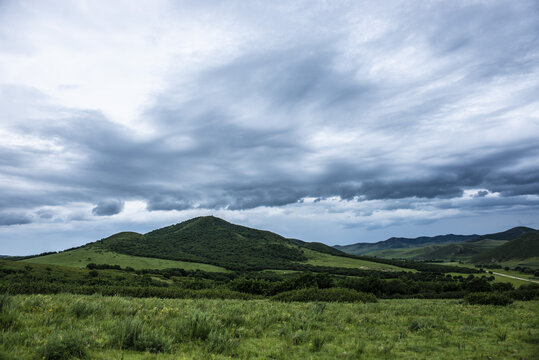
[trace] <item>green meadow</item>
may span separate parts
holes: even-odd
[[[397,266],[353,258],[341,257],[305,249],[304,251],[305,255],[308,259],[307,264],[318,266],[340,267],[347,268],[355,268],[369,270],[369,269],[378,270],[410,271],[414,271],[409,269],[405,269]]]
[[[0,296],[1,315],[0,358],[5,359],[228,359],[532,359],[539,357],[539,301],[517,302],[505,307],[468,305],[459,300],[382,300],[376,303],[284,303],[268,300],[207,300],[109,297],[61,294],[57,295]]]
[[[154,269],[181,268],[187,270],[201,270],[209,272],[226,272],[226,269],[218,266],[207,264],[192,262],[145,257],[128,255],[107,251],[94,246],[87,246],[81,248],[59,253],[31,258],[25,261],[33,263],[58,265],[71,267],[84,268],[90,263],[103,264],[113,264],[136,269]]]

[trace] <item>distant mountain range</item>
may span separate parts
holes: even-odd
[[[456,235],[452,234],[429,237],[407,238],[391,238],[387,240],[374,243],[359,243],[343,246],[334,246],[339,250],[351,254],[376,256],[386,258],[401,258],[413,260],[465,260],[477,263],[482,262],[520,260],[539,257],[539,252],[537,248],[539,244],[538,231],[532,228],[524,227],[516,227],[502,232],[482,235]]]
[[[374,243],[358,243],[342,246],[339,245],[333,246],[337,249],[351,254],[360,255],[367,254],[376,251],[392,249],[397,249],[417,247],[432,244],[443,244],[448,243],[469,241],[478,237],[480,235],[460,235],[448,234],[446,235],[441,235],[430,237],[425,236],[416,238],[392,237],[386,240]]]

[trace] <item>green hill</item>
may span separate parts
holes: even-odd
[[[486,251],[501,245],[508,241],[513,240],[524,234],[537,231],[527,227],[515,227],[502,232],[482,235],[456,235],[452,234],[429,237],[408,238],[394,237],[387,240],[374,243],[359,243],[343,246],[338,245],[334,247],[339,250],[354,255],[367,255],[385,258],[396,258],[414,260],[446,260],[451,259],[468,260]]]
[[[119,233],[95,243],[100,247],[109,251],[123,254],[211,264],[231,269],[252,269],[281,268],[290,262],[300,262],[308,260],[297,244],[279,235],[269,232],[232,224],[212,216],[194,218],[181,223],[155,230],[143,235],[135,233]]]
[[[523,260],[535,257],[539,257],[539,231],[534,231],[525,233],[517,238],[495,248],[477,255],[472,258],[472,262],[476,263],[499,262],[503,262],[515,260]]]
[[[452,259],[463,260],[468,260],[472,257],[481,253],[484,251],[489,250],[506,243],[508,241],[502,240],[494,240],[486,239],[476,242],[464,242],[441,245],[429,245],[421,247],[383,250],[370,253],[369,255],[387,258],[398,258],[414,260],[448,260]]]
[[[198,269],[208,271],[284,269],[297,269],[303,266],[324,266],[338,268],[346,268],[388,270],[406,270],[395,265],[354,258],[322,243],[310,243],[294,239],[288,239],[274,233],[232,224],[215,217],[209,216],[195,218],[184,222],[159,229],[143,234],[132,232],[122,232],[84,246],[58,253],[24,259],[23,261],[45,264],[52,264],[76,267],[84,267],[90,263],[128,266],[137,269],[145,269],[182,268],[188,270]]]
[[[479,241],[467,242],[451,244],[440,246],[424,254],[419,258],[424,259],[437,259],[441,260],[454,259],[466,260],[485,251],[506,243],[504,240],[494,240],[486,239]]]
[[[519,237],[524,234],[531,232],[535,232],[536,230],[532,228],[526,227],[515,227],[508,230],[501,232],[489,234],[481,235],[469,241],[476,242],[487,239],[496,240],[513,240]]]
[[[468,241],[477,237],[479,235],[460,235],[448,234],[446,235],[442,235],[431,237],[424,236],[416,238],[411,238],[393,237],[386,240],[374,243],[358,243],[344,246],[336,245],[335,248],[339,250],[350,254],[359,255],[367,254],[372,255],[376,252],[387,250],[396,249],[413,248],[436,244],[442,244]]]

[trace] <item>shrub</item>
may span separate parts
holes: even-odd
[[[465,297],[465,301],[470,304],[475,305],[494,305],[505,306],[510,304],[514,301],[510,297],[505,294],[501,293],[471,293]]]
[[[535,284],[529,284],[527,285],[521,285],[518,289],[508,292],[511,298],[515,300],[528,301],[532,300],[539,299],[539,286]]]
[[[350,289],[342,288],[330,288],[326,289],[308,288],[309,289],[294,290],[285,292],[278,294],[272,298],[274,300],[288,302],[296,301],[301,302],[321,301],[330,302],[376,302],[377,300],[373,294],[368,293],[364,293]]]
[[[492,285],[492,291],[499,292],[506,291],[510,291],[515,289],[511,283],[495,283],[493,284]]]
[[[40,359],[47,360],[67,360],[75,357],[81,359],[87,358],[87,344],[84,340],[86,336],[77,332],[76,333],[58,334],[52,335],[40,349],[39,354]]]
[[[118,322],[114,333],[111,340],[112,345],[120,347],[120,349],[128,349],[138,351],[147,351],[156,353],[165,351],[169,345],[168,340],[163,333],[145,323],[137,318],[132,319],[128,319]]]

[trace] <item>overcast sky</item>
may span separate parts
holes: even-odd
[[[27,254],[67,248],[127,230],[143,232],[198,216],[212,214],[238,224],[271,230],[285,236],[334,244],[377,241],[393,236],[486,233],[520,225],[539,227],[539,10],[538,1],[214,1],[0,1],[0,254]]]

